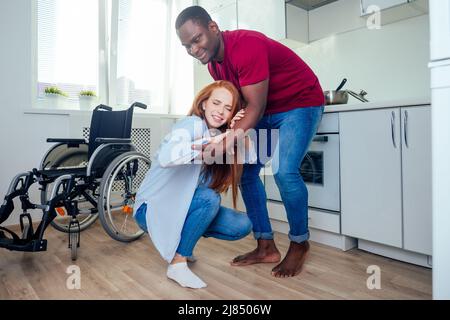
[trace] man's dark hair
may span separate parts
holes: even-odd
[[[184,9],[178,16],[176,20],[175,25],[176,30],[180,29],[181,26],[185,23],[190,20],[203,26],[208,29],[208,23],[212,20],[210,16],[207,11],[203,8],[199,6],[192,6]]]

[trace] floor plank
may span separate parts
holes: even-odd
[[[69,266],[73,265],[67,245],[67,235],[50,228],[46,232],[48,247],[47,252],[33,253],[13,252],[0,248],[0,299],[238,299],[242,300],[259,299],[265,300],[292,299],[338,299],[431,299],[431,270],[426,268],[404,263],[355,249],[346,252],[324,245],[312,242],[309,257],[301,274],[295,278],[278,279],[271,276],[270,272],[274,264],[265,264],[242,267],[232,267],[229,263],[235,256],[254,249],[255,242],[251,236],[233,243],[210,238],[200,240],[195,253],[198,258],[197,262],[190,264],[191,269],[208,284],[207,288],[199,290],[181,288],[178,284],[166,278],[166,264],[160,257],[147,235],[132,243],[121,243],[110,238],[104,231],[98,220],[92,227],[82,233],[78,259],[75,263],[81,270],[81,288],[71,290],[66,287],[66,282],[70,274],[66,273]],[[368,290],[366,283],[370,275],[366,272],[368,265],[378,265],[381,270],[381,290]],[[276,242],[283,255],[287,250],[289,242],[287,235],[276,233]]]

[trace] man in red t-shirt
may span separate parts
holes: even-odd
[[[302,59],[290,49],[258,32],[246,30],[227,31],[221,32],[218,26],[204,9],[198,6],[193,6],[185,9],[178,15],[175,28],[180,41],[190,55],[207,65],[210,73],[214,80],[227,80],[232,82],[239,90],[246,106],[245,117],[235,124],[235,129],[256,129],[259,133],[268,129],[269,145],[276,145],[273,155],[272,167],[275,179],[283,201],[290,227],[289,236],[290,246],[284,259],[272,269],[272,275],[279,277],[294,276],[300,272],[309,250],[308,210],[307,189],[298,169],[320,122],[325,102],[323,93],[318,78]],[[255,250],[237,257],[232,261],[232,265],[247,265],[257,263],[272,263],[281,261],[281,256],[275,244],[268,214],[266,194],[258,174],[266,161],[258,152],[258,164],[245,164],[240,186],[247,213],[253,224],[253,232],[258,245]],[[224,151],[231,147],[240,136],[232,132],[232,139],[228,139],[224,148],[219,149]],[[278,130],[279,139],[271,144],[270,137],[270,130]],[[257,142],[258,150],[268,150],[260,145],[263,139],[259,137]],[[219,146],[203,146],[205,152]]]

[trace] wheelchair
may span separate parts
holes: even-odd
[[[50,138],[46,141],[54,144],[43,156],[39,168],[16,175],[11,182],[3,203],[0,208],[0,246],[13,251],[38,252],[47,250],[47,241],[44,237],[44,232],[49,225],[62,232],[68,233],[68,244],[72,260],[77,260],[77,250],[80,246],[80,232],[92,225],[99,216],[103,228],[113,239],[124,242],[134,241],[144,234],[132,217],[134,200],[138,188],[151,165],[150,159],[145,155],[137,151],[131,140],[131,127],[134,107],[147,108],[145,104],[135,102],[127,110],[113,111],[110,106],[100,105],[93,110],[90,127],[89,139],[60,139]],[[1,225],[14,212],[14,198],[19,198],[22,211],[19,218],[20,226],[19,235]],[[37,181],[40,192],[40,204],[31,203],[29,189]],[[42,218],[35,231],[29,209],[42,211]]]

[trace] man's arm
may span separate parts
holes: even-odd
[[[242,87],[241,90],[244,99],[246,103],[245,117],[237,122],[234,129],[242,129],[245,131],[249,129],[254,128],[259,121],[263,116],[265,111],[267,100],[268,92],[269,78],[258,83]]]

